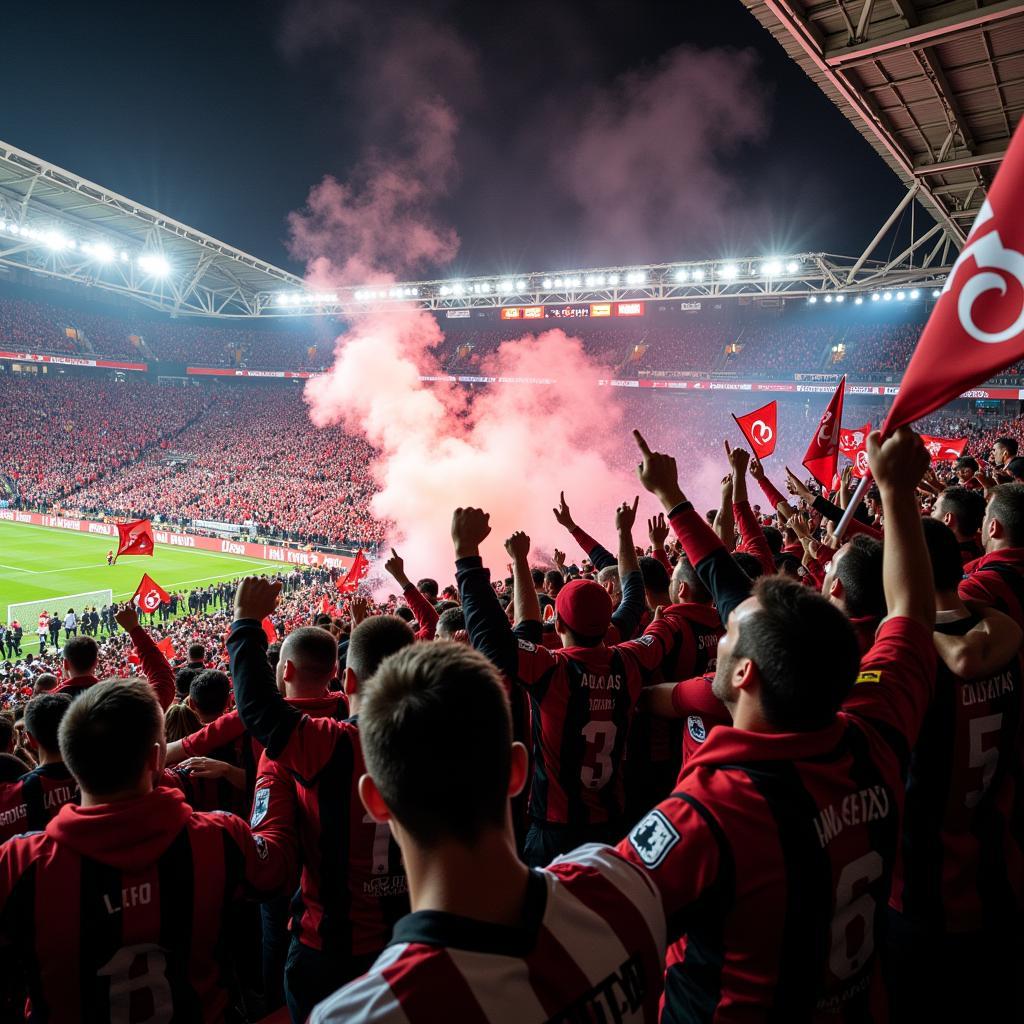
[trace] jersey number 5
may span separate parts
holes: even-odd
[[[110,978],[109,992],[110,1024],[169,1024],[174,1014],[172,990],[166,976],[167,963],[164,951],[154,944],[141,944],[121,948],[107,964],[98,971],[98,976]],[[132,994],[148,990],[151,999],[152,1011],[147,1018],[132,1017]]]

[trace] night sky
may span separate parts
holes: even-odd
[[[361,3],[296,0],[287,4],[217,0],[207,4],[135,5],[94,2],[12,5],[5,12],[4,66],[11,94],[0,122],[1,138],[274,263],[302,270],[287,250],[287,213],[302,207],[309,190],[328,172],[344,182],[369,152],[388,157],[399,98],[387,87],[375,92],[378,58],[403,61],[395,26],[435,28],[460,59],[427,61],[417,81],[437,88],[459,120],[454,150],[458,165],[432,210],[462,238],[451,273],[505,273],[592,265],[810,250],[857,254],[902,193],[901,185],[865,141],[736,0],[480,2]],[[700,51],[724,49],[724,66],[743,65],[744,73],[722,87],[725,107],[708,116],[667,91],[706,61]],[[679,132],[645,130],[645,114],[630,122],[619,106],[627,81],[655,81],[641,103],[666,104],[657,124],[683,110]],[[718,129],[699,118],[737,114],[736,137],[715,154],[706,153]],[[588,209],[578,193],[590,167],[604,184]],[[595,144],[595,111],[614,109],[606,141]],[[629,149],[637,131],[644,133],[642,157],[631,168]],[[687,205],[663,202],[673,191],[695,195]],[[602,217],[602,202],[622,208],[620,219]],[[657,77],[668,61],[683,75]]]

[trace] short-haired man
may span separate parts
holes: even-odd
[[[390,827],[401,847],[408,874],[413,912],[397,923],[389,945],[365,974],[315,1008],[310,1024],[331,1024],[358,1020],[377,1024],[512,1021],[522,1024],[562,1021],[654,1022],[657,1018],[665,925],[658,896],[648,879],[606,847],[588,846],[542,870],[530,871],[516,855],[509,800],[527,781],[527,753],[514,742],[507,694],[494,668],[483,656],[463,645],[440,642],[408,648],[387,659],[365,689],[360,725],[368,770],[360,782],[360,798],[374,820]]]
[[[61,694],[48,693],[34,698],[26,705],[24,719],[27,741],[37,758],[38,766],[20,777],[16,782],[0,785],[0,843],[17,834],[42,829],[64,804],[78,801],[78,787],[61,758],[58,741],[60,723],[71,702],[71,698]]]
[[[979,538],[980,529],[984,520],[986,505],[984,497],[979,491],[960,487],[950,487],[941,492],[937,497],[932,509],[932,517],[942,522],[952,530],[959,543],[962,565],[984,556],[984,551]]]
[[[731,712],[732,726],[717,726],[688,765],[673,795],[648,814],[619,846],[621,852],[649,872],[661,889],[670,926],[663,1021],[689,1020],[696,1005],[705,1018],[734,1014],[739,1004],[746,1019],[813,1020],[826,1013],[845,1019],[870,1019],[878,970],[876,955],[896,856],[904,771],[935,684],[934,601],[915,489],[929,462],[919,437],[903,428],[883,444],[876,432],[868,437],[869,458],[885,513],[884,587],[890,616],[862,661],[853,628],[839,609],[806,586],[777,577],[764,577],[753,586],[681,491],[673,458],[652,451],[638,432],[641,483],[660,500],[687,555],[714,598],[728,630],[720,644],[713,690]]]
[[[993,488],[982,524],[981,535],[986,554],[964,566],[965,578],[959,588],[959,595],[965,602],[995,607],[1009,615],[1024,629],[1024,484],[1003,484]]]
[[[286,814],[297,820],[302,856],[300,891],[293,905],[291,944],[285,970],[285,996],[294,1022],[304,1022],[315,1003],[348,980],[364,972],[386,944],[392,925],[408,908],[407,885],[400,855],[386,828],[370,820],[359,803],[357,785],[364,770],[357,718],[360,686],[374,674],[383,659],[415,641],[410,627],[395,616],[371,616],[354,628],[348,646],[344,683],[353,717],[344,721],[308,715],[285,698],[309,691],[321,694],[337,673],[338,647],[332,634],[311,626],[286,635],[275,676],[266,659],[266,638],[260,622],[275,609],[281,585],[259,577],[242,580],[235,596],[235,621],[227,641],[239,715],[249,732],[267,748],[261,760],[251,823],[258,832],[268,811],[275,820]]]
[[[60,752],[81,790],[81,807],[67,803],[42,831],[14,837],[0,847],[0,934],[9,949],[7,964],[26,978],[34,1018],[61,1024],[95,1020],[131,1020],[135,1007],[150,1019],[198,1021],[207,1024],[223,1021],[231,999],[223,929],[227,904],[248,894],[270,895],[290,879],[295,856],[285,833],[268,828],[255,839],[244,822],[232,815],[195,813],[177,791],[153,785],[164,763],[163,713],[150,685],[141,679],[116,679],[90,686],[66,711],[59,730]]]
[[[883,542],[864,534],[857,534],[835,551],[826,567],[821,594],[844,611],[855,631],[862,655],[873,646],[877,629],[886,611],[883,584]]]

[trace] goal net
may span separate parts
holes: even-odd
[[[23,644],[36,635],[39,616],[43,610],[47,611],[51,618],[55,615],[59,617],[63,629],[63,621],[69,609],[74,609],[77,618],[80,619],[84,608],[90,609],[94,606],[98,609],[112,601],[112,589],[108,589],[76,594],[55,596],[35,601],[7,605],[7,623],[17,620],[22,625],[24,632]]]

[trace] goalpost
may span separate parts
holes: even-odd
[[[7,605],[7,623],[18,620],[24,629],[23,646],[36,636],[39,615],[44,610],[48,611],[51,617],[58,616],[63,629],[64,618],[71,607],[75,610],[76,617],[80,620],[83,608],[101,607],[112,602],[112,589],[107,589],[68,595],[60,595],[39,600]]]

